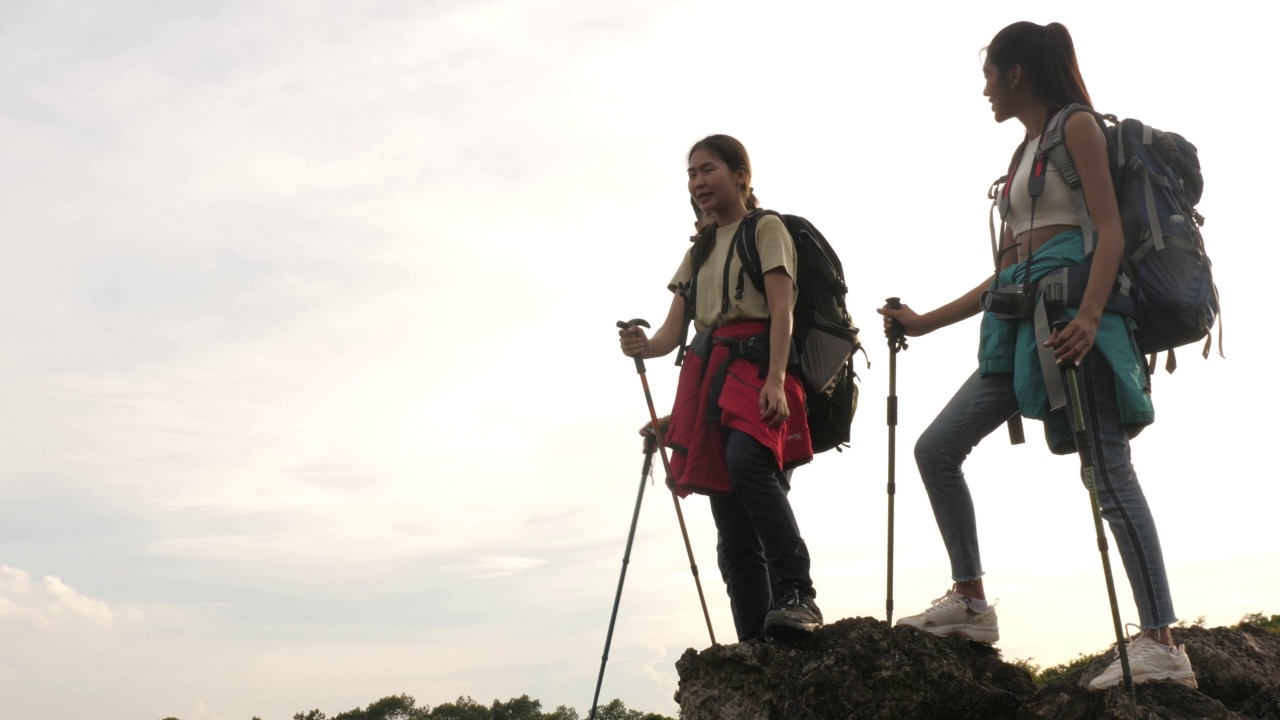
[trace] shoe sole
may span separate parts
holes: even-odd
[[[771,624],[766,623],[765,634],[768,638],[788,640],[810,637],[820,627],[822,623],[796,623],[776,622]]]
[[[1132,682],[1136,685],[1156,681],[1170,681],[1178,683],[1193,689],[1198,689],[1198,682],[1194,675],[1187,675],[1175,672],[1159,672],[1134,677]],[[1123,684],[1123,676],[1113,682],[1103,685],[1096,686],[1091,682],[1087,688],[1093,692],[1100,692]]]
[[[939,637],[957,637],[984,644],[993,644],[999,640],[999,634],[998,629],[985,629],[963,624],[926,627],[915,626],[908,623],[899,623],[899,625],[915,627]]]

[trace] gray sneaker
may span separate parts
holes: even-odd
[[[1172,647],[1166,646],[1145,635],[1141,635],[1127,643],[1127,654],[1134,685],[1155,680],[1171,680],[1197,689],[1198,683],[1183,646]],[[1088,689],[1093,692],[1099,692],[1119,684],[1123,678],[1123,669],[1117,652],[1116,659],[1088,684]]]
[[[956,636],[980,643],[991,644],[999,640],[998,622],[994,606],[989,606],[985,611],[979,612],[972,610],[968,603],[969,598],[953,590],[949,590],[945,595],[932,601],[931,607],[919,614],[900,618],[895,624],[912,626],[941,637]]]
[[[823,624],[822,615],[812,597],[802,594],[797,589],[791,589],[783,594],[766,616],[764,626],[765,633],[768,637],[778,639],[788,639],[810,635]]]

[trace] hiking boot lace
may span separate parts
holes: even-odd
[[[1134,623],[1125,623],[1125,630],[1126,634],[1125,645],[1127,652],[1131,651],[1135,642],[1143,637],[1143,631],[1140,626]],[[1113,644],[1112,653],[1118,658],[1119,653],[1118,644]]]
[[[802,603],[801,596],[797,588],[792,588],[785,593],[785,594],[778,604],[778,608],[793,608],[801,605]]]
[[[949,590],[946,594],[931,601],[931,606],[925,610],[924,614],[930,614],[941,611],[947,607],[953,602],[959,602],[963,603],[963,596],[956,594],[953,599],[953,591]]]

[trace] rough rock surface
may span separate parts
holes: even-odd
[[[938,639],[912,628],[901,627],[890,630],[884,622],[868,618],[852,618],[826,626],[811,638],[787,644],[750,642],[710,648],[702,652],[686,651],[676,665],[681,680],[675,700],[680,704],[682,720],[788,720],[854,718],[897,720],[950,718],[980,720],[1015,716],[1023,700],[1035,693],[1035,685],[1026,670],[1002,662],[993,648],[957,639]]]
[[[1087,692],[1086,684],[1112,661],[1115,653],[1108,653],[1092,661],[1060,682],[1045,688],[1023,705],[1017,720],[1082,720],[1096,718],[1160,718],[1164,720],[1280,720],[1280,634],[1243,624],[1238,628],[1174,628],[1175,641],[1184,645],[1197,674],[1198,690],[1168,682],[1146,683],[1135,687],[1136,708],[1121,686],[1100,694]]]
[[[828,625],[810,638],[790,643],[743,643],[686,651],[676,664],[680,682],[676,696],[683,720],[914,720],[1067,720],[1103,718],[1118,720],[1180,719],[1280,720],[1280,634],[1245,624],[1237,628],[1175,628],[1175,641],[1184,644],[1198,675],[1199,690],[1169,682],[1139,684],[1131,697],[1121,686],[1102,693],[1089,693],[1084,686],[1111,661],[1111,653],[1095,659],[1051,686],[1038,689],[1025,669],[1002,661],[996,649],[959,639],[939,639],[913,628],[895,627],[871,618],[851,618]]]

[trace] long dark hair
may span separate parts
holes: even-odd
[[[1045,26],[1023,21],[1011,24],[998,32],[985,50],[987,60],[1004,73],[1019,64],[1031,84],[1031,91],[1036,100],[1050,106],[1051,111],[1073,103],[1079,103],[1092,108],[1092,102],[1079,69],[1072,39],[1067,29],[1061,23],[1051,23]]]
[[[731,136],[723,134],[714,134],[699,140],[690,148],[687,159],[691,159],[693,154],[699,150],[705,150],[724,162],[731,173],[744,171],[745,181],[740,189],[747,211],[758,209],[759,203],[751,186],[752,173],[749,157],[745,147],[741,142]],[[714,246],[717,225],[708,225],[700,234],[695,242],[692,255],[693,266],[695,274]],[[694,198],[695,213],[700,211]]]

